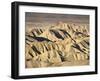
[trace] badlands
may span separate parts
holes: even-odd
[[[25,67],[28,68],[32,68],[49,67],[53,67],[76,66],[89,65],[89,56],[90,58],[89,51],[89,37],[90,39],[89,30],[89,24],[85,24],[73,23],[61,22],[61,21],[56,24],[57,25],[52,25],[48,27],[40,28],[36,27],[31,27],[31,28],[26,30],[25,39]]]

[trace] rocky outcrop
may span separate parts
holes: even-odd
[[[52,28],[52,26],[46,29],[33,29],[29,32],[26,32],[26,44],[25,49],[26,47],[25,54],[26,68],[30,68],[45,67],[61,66],[74,65],[85,65],[89,64],[89,32],[88,25],[84,24],[84,25],[75,24],[61,23],[60,25],[54,26]],[[75,62],[76,60],[76,64]]]

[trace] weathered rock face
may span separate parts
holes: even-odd
[[[84,24],[85,25],[73,24],[63,23],[57,26],[50,27],[46,29],[42,29],[40,28],[36,29],[36,28],[31,30],[30,32],[26,32],[26,47],[25,45],[26,51],[25,49],[26,68],[30,68],[45,67],[62,66],[66,66],[81,65],[85,65],[89,64],[89,32],[88,25]]]

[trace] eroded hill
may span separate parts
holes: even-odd
[[[48,67],[65,66],[69,66],[84,65],[88,65],[89,63],[89,33],[89,29],[88,24],[77,24],[65,23],[61,23],[58,25],[42,28],[33,28],[29,31],[26,30],[25,41],[25,60],[26,68],[31,68],[44,67]]]

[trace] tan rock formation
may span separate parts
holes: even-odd
[[[53,26],[44,29],[38,28],[32,28],[32,31],[31,28],[29,32],[29,30],[27,31],[26,29],[26,37],[25,54],[25,60],[26,68],[33,68],[44,67],[48,67],[65,66],[70,66],[85,65],[89,65],[89,33],[89,25],[85,24],[75,24],[59,22],[58,24],[52,27]]]

